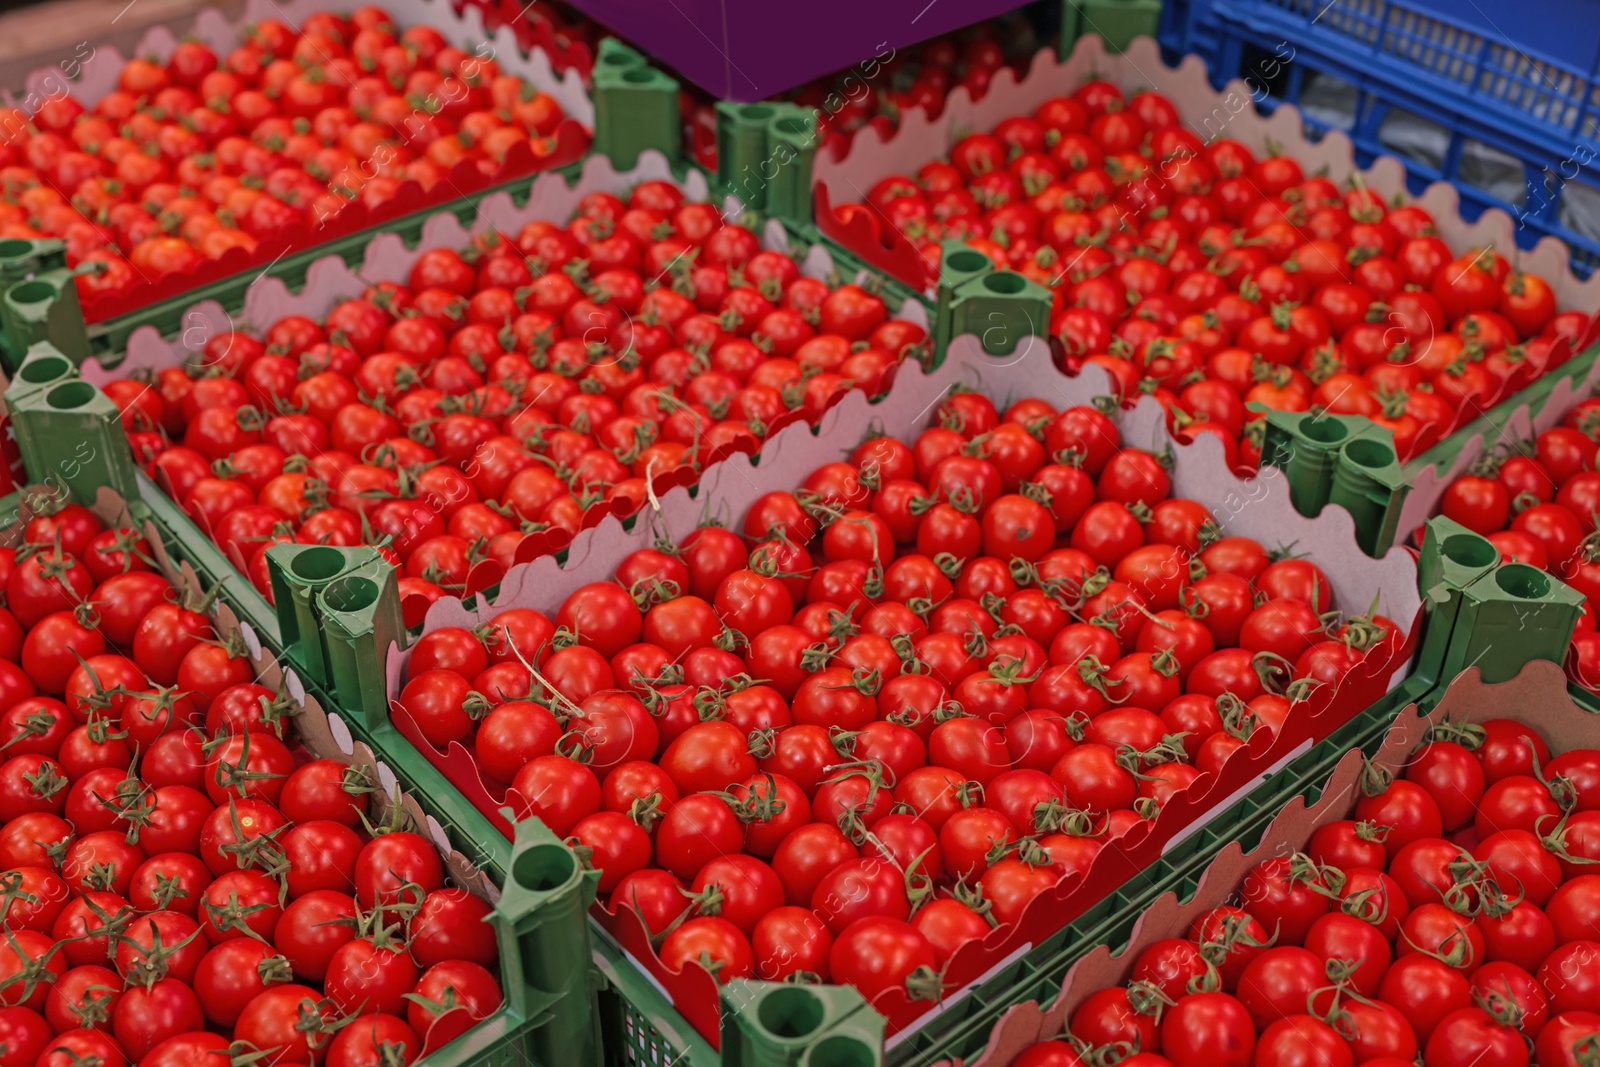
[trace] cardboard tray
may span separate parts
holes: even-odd
[[[142,327],[131,336],[124,356],[110,367],[93,357],[82,366],[82,377],[98,386],[117,378],[179,365],[196,354],[211,337],[233,330],[263,330],[280,317],[297,313],[321,320],[338,302],[360,295],[368,286],[381,281],[404,281],[422,252],[437,247],[462,248],[478,234],[495,230],[514,236],[527,222],[537,219],[566,221],[587,194],[601,190],[620,193],[645,180],[674,180],[672,171],[659,153],[646,153],[634,169],[618,173],[605,157],[590,156],[574,183],[558,172],[537,177],[522,203],[503,191],[484,198],[472,225],[466,226],[447,210],[430,217],[414,247],[397,234],[384,234],[368,244],[362,263],[352,267],[336,254],[315,260],[302,287],[294,291],[279,278],[265,277],[246,291],[244,305],[237,317],[213,299],[199,302],[184,312],[185,329],[169,339],[152,327]],[[517,559],[524,562],[561,550],[568,543],[564,531],[552,530],[529,536],[520,543]],[[800,261],[803,273],[824,278],[833,274],[836,266],[825,246],[811,246]],[[500,564],[485,559],[469,575],[468,590],[471,594],[497,585],[504,574]],[[659,494],[694,481],[695,471],[683,468],[655,477],[652,488]],[[762,233],[764,247],[789,251],[793,242],[780,223],[769,223]],[[706,182],[697,172],[678,184],[693,201],[708,198]],[[590,526],[615,515],[612,501],[593,505],[583,520]],[[925,311],[916,300],[903,301],[898,316],[927,325]],[[235,555],[229,561],[242,573],[245,563]],[[799,411],[788,414],[791,421],[802,418]]]
[[[594,123],[594,109],[578,69],[557,73],[543,50],[523,51],[511,26],[487,31],[481,9],[468,5],[459,14],[448,0],[383,0],[398,26],[431,25],[451,43],[481,56],[493,56],[505,72],[521,76],[559,102],[566,117],[556,130],[557,147],[549,156],[537,160],[522,146],[489,176],[470,163],[458,164],[433,190],[426,192],[415,182],[404,182],[395,196],[375,210],[355,201],[327,225],[315,228],[302,225],[283,235],[260,241],[252,252],[237,248],[189,273],[150,278],[124,292],[84,300],[83,308],[87,322],[100,323],[227,278],[248,286],[250,279],[234,277],[257,269],[264,273],[290,252],[330,241],[432,206],[442,206],[509,180],[573,163],[587,151]],[[208,7],[173,26],[155,26],[142,37],[132,54],[164,61],[182,39],[194,37],[224,55],[244,39],[252,23],[271,18],[298,27],[308,15],[328,8],[324,0],[248,0],[240,17],[230,20],[220,8]],[[43,68],[27,75],[25,99],[46,100],[66,92],[89,108],[115,87],[127,58],[112,45],[92,49],[70,81],[59,67]]]
[[[1207,868],[1191,898],[1181,901],[1172,892],[1162,896],[1130,927],[1125,943],[1098,947],[1078,962],[1067,974],[1058,997],[1046,1006],[1033,1001],[1014,1005],[1000,1018],[984,1051],[969,1061],[970,1067],[1010,1067],[1018,1055],[1033,1044],[1059,1036],[1076,1007],[1095,991],[1126,983],[1142,949],[1166,937],[1183,936],[1193,920],[1215,906],[1236,901],[1244,876],[1259,863],[1303,849],[1317,827],[1350,817],[1360,796],[1359,782],[1366,759],[1361,751],[1346,754],[1314,805],[1299,796],[1278,815],[1257,846],[1246,855],[1236,843],[1226,845]],[[1397,776],[1432,725],[1446,721],[1474,723],[1504,717],[1536,728],[1556,753],[1580,747],[1600,747],[1600,717],[1578,707],[1567,697],[1564,674],[1558,664],[1535,660],[1511,681],[1484,685],[1473,668],[1456,677],[1432,711],[1422,714],[1414,704],[1401,711],[1371,763]]]
[[[1266,476],[1242,483],[1225,468],[1219,441],[1177,451],[1172,493],[1206,502],[1226,532],[1251,536],[1270,546],[1289,545],[1318,562],[1330,576],[1337,606],[1356,613],[1376,602],[1381,613],[1402,623],[1408,636],[1402,652],[1365,675],[1351,675],[1335,694],[1324,687],[1299,706],[1278,738],[1258,737],[1226,765],[1216,780],[1203,778],[1168,806],[1143,836],[1123,838],[1116,849],[1106,849],[1081,884],[1065,881],[1035,902],[1017,923],[959,951],[946,971],[949,989],[960,989],[1052,933],[1159,857],[1165,844],[1380,698],[1399,680],[1415,646],[1421,609],[1414,558],[1401,548],[1375,562],[1357,548],[1351,517],[1341,511],[1308,520],[1292,510],[1283,478]],[[985,355],[974,337],[958,339],[941,368],[930,373],[905,365],[890,392],[876,404],[853,392],[826,414],[816,430],[798,423],[769,438],[759,457],[735,456],[707,471],[697,488],[678,488],[660,496],[630,529],[609,518],[574,538],[563,561],[550,557],[510,569],[493,599],[479,597],[471,608],[458,599],[440,600],[427,613],[424,628],[479,625],[510,607],[534,607],[551,615],[570,592],[591,581],[608,580],[624,555],[663,536],[676,541],[709,518],[736,526],[751,503],[773,488],[798,485],[819,464],[844,457],[865,437],[881,432],[908,439],[926,425],[929,415],[954,384],[974,385],[999,402],[1037,395],[1061,407],[1089,402],[1103,388],[1088,375],[1067,379],[1054,370],[1045,341],[1026,338],[1012,356],[999,359]],[[710,1040],[716,1041],[718,1013],[715,985],[709,973],[694,967],[673,975],[658,962],[636,917],[600,914],[598,919],[637,964],[665,988],[675,1006]],[[427,743],[402,709],[391,699],[392,722],[471,802],[508,832],[501,808],[508,795],[485,784],[468,749],[456,742],[443,752]],[[889,1019],[891,1034],[914,1025],[935,1007],[892,989],[872,1004]],[[388,670],[390,698],[400,692],[407,656],[391,648]],[[1171,444],[1159,422],[1149,436],[1124,436],[1126,444],[1158,450]]]
[[[860,260],[933,299],[937,279],[929,277],[919,252],[903,237],[886,247],[871,239],[867,226],[843,227],[833,215],[832,205],[863,200],[876,182],[891,175],[913,173],[924,162],[945,157],[953,144],[970,132],[991,129],[1006,116],[1031,113],[1046,99],[1072,91],[1089,78],[1105,78],[1130,93],[1152,88],[1170,98],[1186,126],[1207,140],[1222,137],[1238,140],[1259,155],[1272,151],[1299,159],[1307,173],[1322,173],[1340,185],[1356,180],[1387,199],[1399,195],[1431,212],[1441,237],[1455,250],[1482,247],[1513,250],[1516,265],[1551,282],[1560,308],[1600,313],[1600,276],[1581,280],[1572,273],[1566,247],[1557,238],[1547,237],[1530,250],[1516,250],[1517,221],[1502,210],[1487,210],[1471,223],[1462,218],[1460,191],[1447,181],[1431,184],[1419,195],[1410,194],[1401,160],[1382,156],[1365,169],[1358,167],[1350,137],[1334,130],[1315,143],[1306,138],[1299,110],[1287,104],[1264,116],[1256,111],[1257,94],[1239,78],[1219,90],[1210,85],[1205,64],[1196,56],[1185,57],[1175,68],[1165,65],[1153,40],[1141,37],[1122,54],[1108,53],[1098,35],[1086,35],[1064,60],[1046,48],[1020,80],[1009,68],[999,71],[983,99],[974,102],[965,88],[955,88],[937,120],[918,107],[904,113],[897,131],[871,125],[858,131],[848,144],[826,145],[814,162],[815,226]],[[1491,416],[1463,426],[1441,444],[1405,464],[1412,490],[1404,502],[1399,530],[1408,532],[1435,513],[1445,488],[1486,453],[1524,441],[1555,424],[1578,401],[1593,394],[1600,383],[1600,361],[1587,352],[1546,375],[1543,381],[1493,407]],[[1147,396],[1118,420],[1161,418],[1160,403]],[[1594,333],[1575,349],[1582,354],[1599,338]]]

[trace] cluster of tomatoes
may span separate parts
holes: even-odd
[[[789,256],[761,249],[753,233],[661,181],[635,186],[626,202],[606,193],[589,195],[567,227],[532,221],[512,240],[494,237],[465,255],[442,247],[419,256],[405,286],[385,282],[335,307],[321,323],[299,315],[279,319],[258,338],[234,331],[211,338],[197,364],[160,370],[152,383],[123,378],[106,385],[148,470],[269,596],[264,549],[284,539],[336,545],[385,544],[403,569],[406,596],[465,595],[473,566],[484,559],[509,568],[526,534],[559,548],[599,508],[628,515],[645,503],[652,484],[686,474],[731,451],[754,452],[768,432],[795,418],[814,420],[849,388],[885,389],[900,358],[920,347],[923,329],[889,317],[883,300],[852,284],[835,287],[803,275]]]
[[[1551,285],[1490,250],[1452,251],[1438,235],[1429,213],[1417,206],[1392,206],[1359,183],[1343,190],[1283,155],[1260,157],[1228,137],[1205,142],[1183,125],[1171,101],[1150,90],[1128,98],[1107,82],[1096,81],[956,143],[948,158],[878,182],[864,202],[838,206],[840,222],[916,244],[937,273],[942,239],[960,239],[1055,292],[1051,332],[1067,372],[1092,363],[1108,370],[1127,404],[1152,394],[1165,406],[1175,436],[1215,433],[1246,468],[1259,461],[1260,407],[1363,415],[1392,430],[1402,459],[1416,453],[1546,372],[1587,330],[1587,315],[1559,312]]]
[[[1013,1067],[1084,1067],[1107,1048],[1135,1049],[1121,1064],[1140,1067],[1266,1067],[1281,1064],[1383,1067],[1529,1067],[1571,1067],[1590,1062],[1600,1035],[1600,978],[1592,964],[1600,952],[1600,876],[1589,871],[1600,859],[1600,750],[1573,750],[1552,758],[1545,740],[1522,723],[1503,719],[1441,728],[1414,753],[1401,779],[1364,788],[1350,818],[1320,825],[1301,852],[1269,859],[1249,871],[1239,889],[1240,904],[1221,906],[1196,918],[1186,936],[1158,940],[1139,953],[1127,986],[1095,991],[1075,1009],[1063,1039],[1038,1044],[1015,1059]]]
[[[133,529],[108,529],[77,504],[28,522],[21,546],[0,553],[0,863],[0,1062],[7,1067],[194,1067],[257,1050],[275,1063],[359,1067],[401,1067],[491,1012],[502,1002],[489,904],[446,884],[441,858],[428,838],[368,819],[373,785],[341,762],[312,758],[294,744],[293,704],[259,683],[241,649],[218,639],[200,605],[182,604]]]
[[[1101,848],[1145,821],[1260,732],[1277,735],[1297,698],[1356,671],[1393,668],[1401,634],[1381,616],[1337,624],[1327,577],[1308,559],[1274,559],[1253,539],[1221,536],[1204,505],[1171,496],[1169,475],[1153,454],[1121,446],[1115,426],[1098,410],[1022,399],[1002,414],[981,394],[953,393],[911,444],[882,436],[815,470],[796,492],[770,491],[750,506],[741,530],[702,526],[678,543],[633,551],[609,579],[575,590],[551,617],[520,606],[497,615],[478,631],[439,627],[416,641],[398,706],[428,745],[470,744],[490,789],[590,850],[612,912],[637,911],[671,971],[699,961],[718,973],[776,979],[806,971],[875,994],[892,986],[936,996],[936,973],[962,943],[1015,920],[1038,894],[1085,871]]]
[[[1489,538],[1505,562],[1518,561],[1550,571],[1586,597],[1567,664],[1571,679],[1590,690],[1600,692],[1600,634],[1596,633],[1596,612],[1600,607],[1600,543],[1594,532],[1600,519],[1600,472],[1596,471],[1597,435],[1600,431],[1600,399],[1589,398],[1570,410],[1559,425],[1538,434],[1528,446],[1494,452],[1446,488],[1440,503],[1441,514]]]
[[[0,237],[64,239],[83,296],[120,292],[170,273],[185,274],[237,247],[251,252],[258,241],[316,228],[359,198],[369,209],[383,206],[408,181],[453,200],[450,172],[463,163],[493,177],[536,168],[551,155],[564,114],[558,102],[521,78],[502,72],[494,57],[454,46],[429,25],[400,30],[383,9],[367,5],[345,17],[325,12],[310,15],[296,28],[275,19],[255,23],[239,46],[221,57],[199,40],[179,43],[164,64],[143,57],[127,61],[113,90],[87,108],[70,94],[49,97],[31,116],[20,111],[0,112]]]

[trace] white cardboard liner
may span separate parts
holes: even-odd
[[[939,118],[930,120],[922,107],[905,111],[898,129],[886,137],[873,125],[856,131],[841,159],[819,151],[814,166],[814,182],[828,187],[832,204],[861,201],[879,180],[897,174],[912,174],[925,162],[946,157],[951,146],[970,133],[990,130],[1005,117],[1031,113],[1046,100],[1069,93],[1093,77],[1108,80],[1129,94],[1149,88],[1162,93],[1175,105],[1185,126],[1206,141],[1231,137],[1261,156],[1272,150],[1299,160],[1307,174],[1323,173],[1341,186],[1354,176],[1386,199],[1399,195],[1431,212],[1441,237],[1457,252],[1491,246],[1552,285],[1560,308],[1600,312],[1600,272],[1583,281],[1573,275],[1565,244],[1549,235],[1527,251],[1515,245],[1516,219],[1495,208],[1469,223],[1461,219],[1459,191],[1448,182],[1433,183],[1418,197],[1407,192],[1403,163],[1395,157],[1380,157],[1365,171],[1355,164],[1352,141],[1341,131],[1332,131],[1314,143],[1305,137],[1299,109],[1285,103],[1266,116],[1257,113],[1254,94],[1242,79],[1235,79],[1220,91],[1211,86],[1203,60],[1190,54],[1175,68],[1164,65],[1154,40],[1139,37],[1121,54],[1108,54],[1099,35],[1081,36],[1070,57],[1060,61],[1052,49],[1041,50],[1020,82],[1010,67],[999,70],[982,100],[974,102],[965,86],[952,91]],[[1599,360],[1576,388],[1560,383],[1535,420],[1524,406],[1512,416],[1505,434],[1486,441],[1479,435],[1467,442],[1447,471],[1421,471],[1404,503],[1399,529],[1406,533],[1435,513],[1445,487],[1493,448],[1526,439],[1556,423],[1571,406],[1600,386]],[[1117,416],[1133,438],[1163,418],[1158,400],[1144,396],[1135,408]]]
[[[433,26],[453,45],[483,57],[492,54],[504,72],[520,76],[557,100],[567,115],[592,130],[594,123],[593,104],[575,68],[557,76],[548,55],[537,47],[527,54],[521,49],[509,24],[492,33],[485,29],[481,11],[470,2],[459,15],[453,10],[451,0],[380,0],[400,29],[421,25]],[[331,10],[326,0],[246,0],[241,17],[232,21],[219,8],[207,7],[172,25],[151,27],[140,40],[132,54],[165,62],[180,41],[191,36],[210,46],[221,58],[245,40],[244,31],[256,22],[273,18],[297,29],[310,14]],[[115,88],[127,58],[114,46],[97,47],[70,82],[59,67],[40,68],[28,74],[23,99],[42,101],[59,95],[64,88],[88,108]]]
[[[902,364],[891,390],[875,404],[856,390],[828,411],[814,431],[803,423],[792,424],[766,440],[758,457],[737,455],[708,469],[695,489],[673,489],[639,514],[631,530],[612,517],[576,536],[563,563],[552,555],[508,570],[492,603],[483,598],[470,610],[460,599],[444,598],[429,607],[423,631],[445,626],[474,627],[513,607],[532,607],[552,615],[570,593],[589,582],[610,580],[619,561],[662,536],[676,542],[709,517],[737,530],[747,509],[766,492],[797,487],[819,464],[844,459],[866,437],[883,434],[910,442],[926,426],[938,404],[957,383],[977,387],[1001,408],[1024,397],[1040,397],[1061,408],[1083,404],[1106,392],[1104,372],[1068,378],[1055,369],[1046,341],[1028,336],[1011,356],[990,357],[970,334],[953,342],[942,367],[928,374],[914,363]],[[1336,606],[1353,615],[1377,603],[1379,612],[1408,627],[1420,608],[1415,561],[1409,551],[1396,547],[1380,560],[1369,559],[1356,545],[1353,519],[1340,509],[1310,520],[1298,514],[1290,503],[1286,482],[1276,471],[1242,483],[1225,466],[1221,442],[1207,437],[1191,447],[1176,450],[1171,493],[1207,504],[1225,533],[1253,537],[1268,547],[1287,546],[1317,562],[1329,576]],[[391,647],[388,664],[390,698],[401,688],[407,653]],[[1158,450],[1171,442],[1159,422],[1149,436],[1123,436],[1126,445]]]
[[[1272,820],[1256,848],[1246,855],[1237,842],[1226,842],[1199,878],[1193,896],[1184,903],[1171,891],[1158,898],[1133,926],[1127,945],[1115,954],[1105,944],[1092,949],[1067,971],[1058,993],[1046,1005],[1032,1000],[1009,1006],[996,1022],[984,1049],[970,1063],[972,1067],[1009,1067],[1021,1053],[1036,1043],[1060,1037],[1074,1010],[1093,992],[1126,983],[1141,952],[1160,939],[1184,936],[1194,920],[1220,904],[1240,904],[1239,892],[1244,876],[1258,864],[1302,850],[1318,827],[1350,816],[1358,799],[1365,754],[1356,750],[1343,755],[1318,801],[1309,805],[1303,795],[1295,798]],[[1575,706],[1567,696],[1565,675],[1558,663],[1533,660],[1513,679],[1497,684],[1482,684],[1477,668],[1469,668],[1454,680],[1435,709],[1424,715],[1412,704],[1400,712],[1371,762],[1397,776],[1430,727],[1443,721],[1477,723],[1504,717],[1533,727],[1544,737],[1553,753],[1600,746],[1600,718]]]

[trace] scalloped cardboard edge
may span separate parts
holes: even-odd
[[[1233,79],[1221,91],[1212,87],[1206,66],[1198,56],[1188,55],[1175,67],[1166,66],[1153,39],[1137,38],[1123,54],[1108,53],[1098,35],[1085,35],[1064,61],[1045,48],[1020,81],[1010,68],[1002,68],[981,100],[974,102],[965,86],[952,90],[941,114],[932,120],[921,106],[905,112],[896,131],[869,125],[816,157],[813,181],[821,203],[859,201],[882,177],[912,172],[925,161],[945,157],[955,141],[969,132],[992,129],[1003,117],[1032,112],[1048,98],[1070,91],[1091,77],[1105,78],[1128,92],[1146,88],[1162,92],[1174,104],[1186,126],[1208,140],[1220,136],[1236,139],[1260,155],[1274,148],[1300,161],[1307,173],[1322,172],[1339,184],[1356,177],[1385,198],[1399,195],[1431,212],[1441,237],[1455,250],[1488,246],[1506,250],[1522,269],[1540,274],[1553,286],[1560,308],[1600,312],[1600,274],[1582,281],[1573,274],[1567,249],[1559,239],[1548,235],[1527,251],[1516,246],[1516,220],[1504,211],[1491,208],[1470,224],[1461,217],[1459,191],[1449,182],[1433,182],[1419,195],[1410,194],[1402,161],[1393,156],[1378,157],[1367,169],[1357,166],[1350,137],[1335,129],[1315,143],[1306,138],[1299,109],[1286,103],[1264,117],[1255,111],[1253,93],[1242,79]],[[1514,412],[1499,440],[1486,441],[1481,434],[1470,437],[1444,472],[1431,467],[1418,472],[1403,507],[1399,529],[1404,535],[1435,513],[1446,486],[1497,444],[1531,436],[1558,423],[1568,409],[1600,388],[1599,360],[1578,382],[1559,382],[1535,414],[1526,404]],[[1115,416],[1124,428],[1135,427],[1139,433],[1164,416],[1158,400],[1147,396]],[[859,249],[846,242],[846,249],[880,265],[894,259],[893,250]]]
[[[1046,936],[1077,913],[1054,912],[1055,920],[1043,918],[1047,905],[1092,903],[1080,889],[1090,884],[1108,893],[1233,794],[1250,786],[1326,732],[1346,721],[1399,682],[1414,645],[1421,611],[1414,557],[1401,547],[1379,560],[1368,558],[1355,544],[1353,519],[1342,510],[1309,520],[1292,509],[1283,477],[1270,475],[1241,484],[1226,467],[1220,442],[1208,438],[1188,449],[1176,450],[1172,494],[1208,501],[1225,531],[1254,537],[1272,546],[1289,540],[1326,569],[1339,607],[1359,612],[1374,602],[1409,633],[1407,645],[1394,662],[1303,708],[1281,734],[1250,749],[1196,796],[1168,805],[1168,817],[1097,865],[1082,883],[1060,883],[1014,926],[958,953],[946,973],[954,987],[964,988],[1012,952],[1027,950],[1030,935]],[[953,384],[975,385],[998,400],[1040,396],[1062,407],[1090,402],[1105,386],[1104,374],[1069,378],[1056,373],[1046,341],[1026,337],[1011,357],[989,357],[971,335],[954,341],[943,366],[932,373],[904,365],[893,386],[875,405],[854,392],[827,413],[815,431],[798,423],[769,438],[760,457],[734,456],[707,471],[697,492],[679,488],[661,497],[631,530],[609,519],[575,538],[564,563],[551,556],[511,570],[493,601],[481,597],[472,609],[453,597],[431,606],[423,630],[446,626],[476,627],[509,607],[532,607],[552,615],[565,596],[588,582],[608,580],[620,558],[662,536],[680,538],[709,515],[735,526],[756,498],[775,486],[798,485],[818,464],[846,456],[865,437],[878,432],[907,438],[918,431]],[[505,801],[495,799],[466,747],[455,742],[444,753],[426,743],[393,698],[401,688],[408,653],[391,647],[387,667],[392,719],[402,734],[453,780],[473,804],[488,814]],[[623,914],[610,931],[639,968],[677,991],[674,1002],[711,1039],[715,1032],[709,975],[667,972]],[[873,1002],[897,1032],[929,1017],[933,1006],[883,994]],[[1163,424],[1156,423],[1147,448],[1171,444]],[[1131,863],[1127,870],[1110,871],[1110,863]],[[1180,827],[1173,815],[1188,815]]]
[[[1309,806],[1298,796],[1273,820],[1256,848],[1246,855],[1236,842],[1227,843],[1201,875],[1192,899],[1182,903],[1170,892],[1157,899],[1135,924],[1125,947],[1114,954],[1109,946],[1098,946],[1069,969],[1056,999],[1045,1007],[1034,1000],[1011,1006],[997,1021],[983,1052],[970,1061],[970,1067],[1009,1067],[1027,1047],[1060,1035],[1075,1008],[1094,991],[1126,983],[1139,954],[1151,944],[1166,937],[1183,936],[1195,918],[1219,904],[1234,903],[1245,875],[1259,863],[1303,849],[1318,826],[1350,817],[1358,797],[1364,756],[1353,750],[1341,759],[1317,803]],[[1537,729],[1556,753],[1580,747],[1600,747],[1600,718],[1578,707],[1568,697],[1564,672],[1559,664],[1534,660],[1517,677],[1496,685],[1483,683],[1475,667],[1456,677],[1432,712],[1422,713],[1414,703],[1401,711],[1371,762],[1397,775],[1429,727],[1443,721],[1479,723],[1492,718],[1509,718]]]

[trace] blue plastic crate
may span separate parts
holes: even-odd
[[[1301,107],[1313,138],[1334,127],[1349,133],[1363,166],[1380,153],[1402,156],[1413,192],[1442,179],[1457,185],[1469,221],[1491,206],[1506,210],[1518,223],[1517,242],[1527,248],[1548,234],[1568,243],[1575,272],[1585,277],[1600,265],[1600,0],[1262,0],[1167,0],[1159,38],[1171,62],[1192,51],[1206,59],[1216,86],[1241,76],[1254,87],[1265,111],[1287,102]]]

